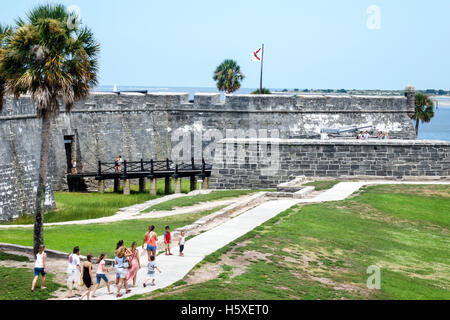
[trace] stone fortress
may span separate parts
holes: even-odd
[[[218,94],[196,94],[191,102],[188,93],[105,93],[93,92],[87,100],[77,103],[70,114],[61,113],[53,122],[49,162],[49,174],[46,203],[50,207],[54,206],[53,190],[68,190],[67,175],[72,158],[76,160],[78,171],[96,171],[98,161],[111,162],[120,154],[128,161],[171,159],[176,162],[189,162],[192,156],[199,161],[202,157],[213,166],[210,188],[268,188],[302,175],[309,177],[380,177],[397,178],[430,177],[445,179],[450,176],[450,142],[416,140],[410,116],[414,111],[414,88],[408,85],[403,96],[388,96],[310,95],[228,95],[223,102]],[[19,98],[6,97],[0,119],[0,221],[33,212],[37,185],[40,139],[40,121],[36,116],[36,109],[29,97]],[[321,139],[321,129],[326,128],[339,128],[351,125],[361,126],[370,125],[377,131],[389,132],[390,140]],[[267,157],[279,160],[276,167],[264,164]],[[241,154],[243,162],[231,161],[230,154]]]

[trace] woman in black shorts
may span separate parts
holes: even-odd
[[[78,299],[81,300],[86,296],[88,301],[90,298],[90,293],[93,282],[92,279],[92,255],[88,254],[90,255],[87,255],[87,261],[84,262],[83,267],[83,274],[82,278],[84,283],[87,288],[87,291]]]

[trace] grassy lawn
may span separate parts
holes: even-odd
[[[123,239],[127,247],[130,246],[133,241],[137,241],[139,245],[141,244],[145,233],[149,225],[155,225],[156,231],[159,235],[163,233],[166,225],[170,226],[172,230],[192,223],[204,216],[212,213],[221,208],[196,213],[170,216],[163,218],[152,219],[130,220],[105,224],[75,225],[44,227],[44,240],[47,248],[67,252],[72,252],[73,246],[79,245],[82,256],[90,253],[97,257],[102,252],[106,252],[110,258],[115,256],[113,254],[117,241]],[[33,246],[33,228],[18,228],[16,229],[6,229],[0,230],[0,242],[11,243],[28,246]]]
[[[89,193],[80,193],[58,192],[54,192],[57,210],[46,213],[44,218],[46,223],[54,222],[73,221],[77,220],[94,219],[113,215],[121,208],[148,201],[164,195],[164,180],[159,179],[157,184],[158,192],[158,196],[150,196],[149,192],[143,193],[138,193],[139,186],[131,185],[131,195],[126,195],[115,193],[110,189],[104,194],[95,192]],[[2,224],[34,224],[34,215],[29,216],[23,216],[11,222],[3,222]],[[182,180],[182,191],[186,193],[189,192],[190,180]],[[173,182],[172,182],[172,193],[174,189]],[[149,183],[146,189],[149,190]]]
[[[245,195],[253,194],[261,190],[224,190],[222,191],[214,191],[208,194],[204,194],[200,195],[190,196],[169,200],[155,205],[143,211],[144,212],[156,211],[163,210],[172,210],[176,207],[182,207],[191,206],[203,202],[221,200],[229,198],[233,198]]]
[[[11,254],[5,252],[1,252],[0,250],[0,261],[5,260],[9,260],[23,262],[28,262],[30,261],[28,257],[24,256],[22,256]]]
[[[145,299],[356,299],[450,299],[450,239],[449,234],[450,212],[450,185],[380,185],[368,187],[358,196],[341,201],[292,207],[239,239],[207,257],[196,268],[198,272],[206,266],[221,266],[217,278],[196,284],[188,284],[189,276],[173,286],[143,297]],[[369,275],[366,271],[371,264],[381,267],[381,290],[369,290],[366,285]],[[243,260],[251,251],[260,254],[258,259]],[[233,277],[234,270],[241,268],[243,263],[247,264],[242,272]]]
[[[314,181],[303,184],[305,186],[314,186],[316,191],[320,191],[329,189],[333,187],[335,185],[341,181],[338,180],[326,180],[322,181]]]
[[[54,296],[51,294],[62,286],[53,281],[55,275],[47,273],[45,286],[48,288],[41,291],[40,287],[41,278],[38,280],[35,291],[31,293],[31,283],[34,277],[34,273],[32,269],[4,267],[0,266],[0,277],[3,281],[0,281],[0,300],[45,300]]]

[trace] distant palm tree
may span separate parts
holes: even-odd
[[[430,122],[431,120],[434,116],[434,105],[432,100],[428,95],[418,92],[420,93],[416,93],[415,98],[415,112],[412,118],[412,119],[416,121],[415,127],[416,135],[417,136],[418,136],[419,124],[419,119],[422,123],[426,122]]]
[[[26,22],[21,19],[17,20],[17,28],[8,39],[1,63],[0,70],[2,75],[6,80],[6,90],[17,98],[24,94],[30,94],[37,108],[37,115],[41,120],[41,147],[38,185],[36,199],[34,234],[34,248],[35,254],[43,240],[43,229],[45,192],[47,180],[47,168],[48,164],[51,121],[59,112],[59,103],[64,104],[68,113],[75,102],[87,97],[91,87],[97,84],[97,72],[98,68],[97,55],[99,51],[99,46],[94,39],[91,31],[86,28],[81,28],[79,24],[69,23],[73,18],[63,5],[46,4],[37,7],[28,13]]]
[[[213,78],[217,83],[217,87],[220,91],[224,91],[228,94],[232,92],[237,91],[241,86],[241,82],[245,77],[241,71],[239,66],[236,61],[230,59],[226,59],[217,67],[214,73]]]
[[[262,92],[260,89],[254,90],[256,91],[251,92],[251,94],[271,94],[271,91],[270,90],[266,88],[262,88]]]
[[[7,42],[7,38],[12,32],[12,28],[8,26],[4,26],[0,24],[0,64],[4,55],[5,49]],[[0,111],[2,110],[3,104],[3,100],[6,89],[6,80],[2,75],[1,70],[0,73]]]

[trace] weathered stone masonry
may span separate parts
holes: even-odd
[[[319,138],[321,128],[371,124],[379,130],[389,131],[392,138],[414,139],[414,129],[408,116],[413,110],[413,90],[405,97],[383,97],[316,95],[280,96],[230,95],[222,102],[218,94],[196,94],[192,103],[188,93],[119,94],[109,93],[94,93],[86,100],[75,105],[71,114],[61,113],[53,122],[50,152],[48,205],[53,206],[54,202],[51,190],[67,190],[67,163],[65,139],[71,140],[71,158],[77,160],[78,170],[95,171],[98,160],[109,163],[119,154],[129,161],[154,158],[159,160],[172,157],[173,148],[180,145],[178,137],[173,137],[174,131],[181,131],[188,135],[203,133],[203,141],[191,142],[196,148],[190,153],[174,157],[176,162],[194,156],[198,160],[202,155],[212,163],[216,142],[227,137],[227,129],[241,130],[245,137],[252,137],[261,130],[268,129],[268,137],[273,137],[273,131],[278,131],[280,138]],[[33,211],[37,180],[40,143],[40,120],[36,118],[36,110],[28,96],[17,100],[6,96],[3,110],[0,114],[0,221]]]
[[[346,178],[358,176],[366,176],[390,178],[414,178],[423,177],[450,178],[450,142],[440,141],[412,140],[331,140],[277,139],[223,139],[216,147],[216,156],[222,151],[223,157],[216,157],[209,185],[214,188],[261,188],[276,187],[277,184],[291,180],[298,176]],[[271,145],[270,151],[276,155],[269,152],[262,154],[259,145]],[[262,160],[268,158],[274,160],[265,164]],[[241,162],[238,158],[238,150],[240,150]],[[233,153],[237,156],[231,157],[226,156]],[[279,167],[275,166],[278,160]],[[276,168],[271,171],[267,168]]]

